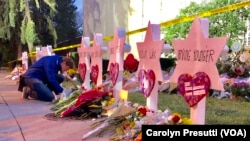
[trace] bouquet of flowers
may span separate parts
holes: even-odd
[[[233,83],[231,85],[231,94],[235,96],[246,97],[244,96],[249,96],[250,92],[250,86],[248,80],[249,79],[235,79]]]
[[[76,91],[69,96],[69,97],[64,100],[60,101],[59,102],[55,104],[56,105],[50,109],[54,111],[55,116],[62,117],[75,116],[85,119],[83,118],[92,117],[97,117],[101,116],[104,107],[110,105],[114,103],[114,99],[110,93],[108,92],[93,88],[84,92],[80,90]]]
[[[83,135],[83,140],[88,138],[93,135],[100,136],[106,135],[110,135],[112,137],[109,139],[114,141],[121,140],[140,140],[141,134],[141,126],[144,124],[152,124],[156,125],[167,124],[176,124],[174,125],[183,124],[191,124],[191,120],[187,118],[183,118],[177,113],[173,113],[169,110],[167,108],[164,112],[160,111],[155,111],[151,110],[144,106],[140,106],[137,104],[133,104],[133,106],[130,102],[129,104],[122,104],[118,106],[110,116],[105,119],[95,122],[92,126],[93,128],[94,129]]]

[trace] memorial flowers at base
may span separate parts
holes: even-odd
[[[241,79],[237,79],[232,83],[231,87],[231,91],[232,95],[236,96],[237,97],[242,97],[249,96],[250,92],[250,87],[249,82],[245,81],[240,81],[244,79],[239,80]]]
[[[78,74],[78,70],[74,68],[72,69],[67,70],[67,74],[71,77],[73,78],[74,76]]]
[[[168,108],[164,111],[157,110],[159,111],[157,111],[151,110],[144,106],[140,106],[137,104],[125,103],[121,103],[114,109],[112,114],[108,117],[104,119],[98,121],[92,124],[92,130],[84,134],[82,140],[92,137],[90,136],[101,136],[108,135],[112,138],[109,139],[114,141],[123,140],[140,140],[141,132],[141,126],[146,124],[149,125],[176,125],[191,124],[191,120],[189,118],[181,117],[181,115],[177,113],[172,113]]]
[[[67,117],[71,116],[78,117],[83,119],[93,117],[95,118],[101,116],[104,107],[107,106],[111,105],[114,103],[114,99],[111,93],[102,90],[100,89],[94,88],[83,92],[82,90],[76,90],[75,92],[71,93],[69,97],[68,98],[58,102],[50,109],[54,112],[55,116],[62,117]]]

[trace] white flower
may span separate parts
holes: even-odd
[[[239,58],[240,61],[244,63],[245,61],[246,63],[247,58],[248,58],[246,54],[244,53],[245,54],[241,54]]]

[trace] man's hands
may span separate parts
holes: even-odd
[[[64,93],[63,92],[61,93],[57,94],[59,95],[54,94],[54,100],[53,98],[52,103],[56,103],[60,101],[62,97],[63,95],[64,97]]]

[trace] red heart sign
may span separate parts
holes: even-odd
[[[92,66],[91,69],[91,77],[95,85],[97,84],[98,75],[99,73],[99,69],[98,65],[94,65],[96,66]]]
[[[203,72],[198,72],[192,77],[191,75],[187,74],[182,74],[178,79],[178,89],[179,91],[183,96],[185,100],[189,105],[191,107],[192,107],[198,104],[198,102],[204,98],[208,93],[210,88],[210,80],[207,74]]]
[[[80,76],[83,82],[85,80],[86,70],[86,64],[84,63],[79,63],[78,68],[80,75]]]
[[[137,69],[139,62],[139,61],[134,58],[133,54],[128,54],[128,55],[124,61],[124,68],[131,72],[135,72]]]
[[[112,82],[112,83],[114,86],[116,82],[118,77],[119,69],[119,64],[117,63],[112,63],[110,64],[110,68],[109,72],[110,78]]]
[[[155,74],[153,70],[146,70],[148,71],[141,69],[138,74],[138,79],[140,86],[141,90],[143,94],[146,98],[150,96],[151,92],[152,91],[155,84]]]

